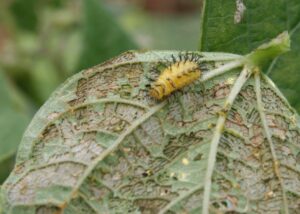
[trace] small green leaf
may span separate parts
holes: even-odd
[[[253,51],[249,54],[246,57],[250,64],[251,64],[255,66],[259,66],[264,67],[263,65],[264,65],[280,55],[289,51],[290,51],[290,38],[288,33],[284,32],[269,42],[260,46]]]
[[[287,53],[273,61],[269,68],[268,73],[270,76],[281,90],[287,97],[292,105],[300,112],[300,83],[299,85],[300,79],[300,60],[299,62],[300,56],[300,20],[298,25],[295,29],[291,31],[291,37],[292,41],[291,46],[291,51]],[[299,9],[300,11],[300,6]]]

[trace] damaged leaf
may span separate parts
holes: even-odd
[[[255,58],[255,52],[246,58],[234,54],[189,52],[183,54],[197,55],[203,68],[201,79],[173,94],[160,103],[149,96],[150,77],[158,77],[161,64],[168,65],[182,53],[174,51],[150,51],[148,52],[127,52],[102,64],[83,71],[66,81],[49,99],[36,115],[25,133],[18,153],[16,166],[2,188],[2,209],[10,213],[185,213],[217,213],[224,212],[247,213],[296,213],[300,204],[300,131],[297,121],[297,115],[269,78],[262,73],[259,68],[246,61],[252,57]]]

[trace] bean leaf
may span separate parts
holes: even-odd
[[[300,131],[297,121],[297,115],[269,78],[262,73],[258,67],[245,63],[245,59],[255,59],[256,53],[262,54],[264,49],[259,49],[246,57],[231,54],[190,52],[182,53],[172,51],[127,52],[102,64],[83,71],[66,81],[50,98],[36,115],[27,130],[20,147],[15,168],[2,188],[2,209],[10,213],[161,213],[216,213],[225,212],[248,213],[275,212],[296,213],[299,207],[300,184],[299,177]],[[148,95],[151,77],[158,77],[161,67],[170,65],[175,60],[182,60],[182,56],[188,60],[198,58],[203,71],[200,79],[173,94],[161,102],[155,100]]]

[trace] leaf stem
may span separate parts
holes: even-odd
[[[206,0],[203,0],[202,3],[202,8],[200,22],[200,32],[199,36],[200,34],[199,41],[199,46],[198,50],[201,51],[203,51],[202,47],[203,41],[202,43],[203,37],[203,31],[204,33],[203,27],[205,22],[206,10],[207,12],[206,8],[206,4],[207,6]]]
[[[248,64],[252,64],[254,66],[260,66],[262,67],[271,60],[272,60],[282,54],[290,50],[290,42],[291,44],[290,37],[288,33],[289,32],[283,32],[275,38],[271,40],[271,41],[260,46],[250,53],[250,54],[246,55],[246,60]]]
[[[228,71],[241,66],[245,63],[244,62],[242,59],[238,59],[240,60],[233,61],[226,64],[216,69],[209,71],[209,72],[202,75],[201,81],[206,81],[212,78],[220,75]]]
[[[212,175],[213,173],[216,160],[216,156],[219,143],[221,137],[224,129],[225,123],[227,116],[227,112],[230,110],[233,103],[235,99],[241,90],[243,86],[249,77],[251,73],[251,71],[248,66],[244,66],[244,67],[240,75],[233,86],[233,87],[228,97],[225,102],[223,112],[220,112],[213,138],[211,142],[210,150],[208,158],[208,164],[205,178],[204,183],[204,189],[203,204],[202,214],[208,214],[209,212],[210,199],[211,189]]]
[[[278,160],[273,142],[271,133],[269,132],[269,128],[267,124],[266,117],[264,111],[265,111],[262,103],[261,88],[260,82],[261,80],[260,76],[260,72],[256,72],[254,76],[255,76],[255,89],[257,101],[257,106],[262,124],[264,132],[268,141],[272,156],[273,162],[273,166],[274,172],[278,179],[282,190],[282,197],[283,201],[284,213],[287,214],[289,213],[287,200],[284,185],[281,174],[280,169],[280,165]]]

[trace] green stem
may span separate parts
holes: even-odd
[[[246,63],[247,63],[253,66],[257,66],[261,67],[278,56],[290,50],[290,38],[289,33],[285,31],[269,42],[260,46],[252,52],[246,56]]]
[[[224,108],[223,111],[225,112],[221,112],[218,120],[210,146],[210,150],[208,158],[208,162],[204,183],[204,189],[203,204],[202,214],[208,214],[209,212],[210,201],[211,189],[212,177],[215,165],[218,146],[224,129],[225,123],[227,116],[227,112],[230,110],[233,103],[235,99],[240,92],[243,86],[246,82],[250,75],[251,69],[250,71],[249,67],[245,66],[240,75],[236,81],[229,95],[224,104]]]
[[[267,123],[267,119],[265,113],[264,107],[263,107],[261,91],[260,79],[260,73],[256,71],[255,76],[255,89],[257,101],[257,106],[260,116],[261,121],[265,135],[269,144],[273,161],[273,165],[274,173],[278,179],[282,190],[282,198],[283,202],[284,214],[289,214],[288,205],[285,188],[280,169],[279,161],[276,153],[274,144],[272,139],[272,135],[270,131]]]
[[[199,42],[199,46],[198,50],[201,51],[203,51],[203,46],[202,48],[203,40],[203,27],[205,22],[206,10],[206,0],[203,0],[202,3],[202,8],[200,22],[200,27]]]

